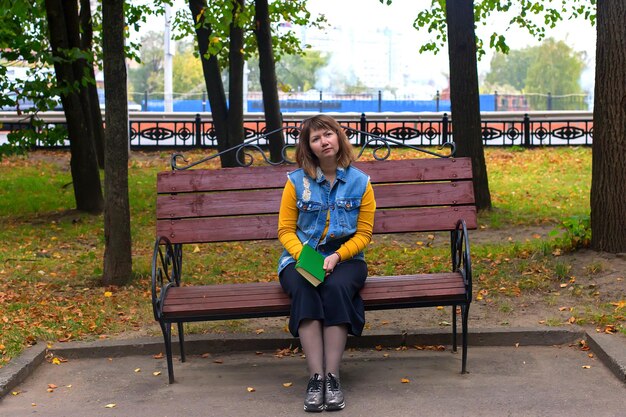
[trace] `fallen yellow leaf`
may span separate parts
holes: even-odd
[[[249,392],[254,392],[256,391],[255,388],[251,387],[248,387],[247,390]]]
[[[104,297],[110,297],[114,294],[110,291],[106,291],[104,294]]]
[[[198,245],[195,245],[193,251],[193,253],[197,253],[200,252],[200,249]]]
[[[140,368],[136,368],[134,371],[136,373],[138,373],[142,370]]]
[[[153,355],[153,358],[156,359],[161,359],[165,356],[164,355],[161,351],[160,353]]]
[[[116,407],[116,404],[115,403],[111,403],[106,405],[105,404],[105,408],[112,408]]]
[[[592,367],[588,365],[583,365],[582,368],[585,369],[589,369]]]
[[[287,383],[283,383],[282,385],[287,388],[292,386],[294,384],[291,382],[285,382]]]
[[[616,311],[625,307],[626,307],[626,301],[622,300],[618,302],[615,302],[611,303],[612,305],[616,307],[615,310]],[[1,347],[0,347],[1,350],[3,348]]]
[[[161,372],[160,371],[157,371],[153,372],[154,377],[155,376],[157,376],[161,375]]]
[[[402,378],[401,381],[401,383],[410,383],[410,380],[407,378]]]
[[[11,395],[12,394],[14,396],[16,396],[20,394],[22,392],[18,391],[12,391]]]
[[[260,328],[261,329],[257,329],[255,332],[257,335],[263,333],[264,331],[264,329]]]
[[[52,364],[59,365],[61,364],[61,361],[56,357],[55,356],[52,360]]]

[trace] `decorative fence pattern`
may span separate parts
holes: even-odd
[[[592,112],[537,112],[531,113],[507,112],[491,112],[481,114],[483,144],[487,146],[518,146],[522,147],[545,146],[591,146],[593,137]],[[353,145],[363,145],[372,136],[391,139],[403,144],[418,146],[438,146],[446,142],[454,141],[454,122],[447,113],[348,114],[342,113],[330,114],[346,128],[346,132]],[[211,114],[189,113],[131,113],[129,125],[130,135],[130,147],[138,149],[166,149],[210,148],[217,147],[217,140]],[[261,115],[247,115],[244,125],[245,142],[259,136],[255,144],[261,146],[265,145],[266,124]],[[286,144],[295,144],[298,138],[300,121],[313,114],[284,114],[283,128]],[[13,114],[1,113],[0,118],[0,135],[16,130],[34,128],[28,120],[21,121]],[[45,123],[40,129],[51,128],[66,123],[60,114],[40,116]]]

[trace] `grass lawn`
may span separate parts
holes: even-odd
[[[4,243],[0,248],[0,367],[28,345],[41,340],[52,342],[113,336],[120,333],[147,329],[157,333],[150,302],[150,266],[154,236],[155,188],[156,172],[168,169],[169,153],[133,153],[129,162],[129,179],[131,206],[134,275],[127,287],[100,287],[104,243],[102,216],[94,216],[70,210],[74,205],[68,154],[42,151],[23,156],[6,157],[0,161],[0,237]],[[556,227],[566,218],[589,215],[589,196],[591,172],[591,150],[587,148],[563,148],[530,150],[486,149],[490,189],[495,210],[480,215],[480,226],[494,229],[535,225],[550,225]],[[515,297],[526,291],[539,291],[554,285],[560,267],[553,254],[555,250],[568,251],[572,240],[566,238],[553,240],[542,239],[519,245],[494,242],[488,246],[473,246],[475,277],[482,277],[480,290],[496,292],[499,297]],[[242,282],[275,280],[275,263],[280,251],[278,242],[251,242],[257,248],[243,262],[240,258],[241,243],[200,245],[185,253],[186,282]],[[423,241],[408,250],[383,239],[373,245],[369,254],[371,275],[413,271],[417,269],[449,269],[447,248],[433,248],[425,252]],[[608,304],[600,316],[596,310],[580,317],[588,323],[603,321],[621,328],[624,319]],[[196,160],[203,156],[195,151],[187,155]],[[502,267],[492,268],[499,259]]]

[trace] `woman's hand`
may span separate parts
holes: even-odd
[[[326,272],[326,275],[331,274],[334,269],[334,268],[340,261],[340,255],[336,252],[334,252],[334,253],[328,256],[324,259],[324,263],[323,267]]]

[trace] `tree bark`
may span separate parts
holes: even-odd
[[[271,33],[268,5],[268,0],[255,0],[255,32],[259,53],[259,61],[260,81],[263,97],[263,102],[267,132],[271,132],[282,128],[282,120],[277,87],[277,83]],[[271,162],[278,162],[282,161],[282,149],[284,145],[284,136],[281,130],[268,136],[268,140]]]
[[[472,163],[474,191],[478,210],[491,209],[491,199],[488,184],[488,179],[483,146],[480,113],[476,50],[476,41],[474,23],[473,1],[461,0],[447,0],[446,5],[446,11],[448,31],[448,42],[450,69],[450,80],[451,114],[454,138],[457,148],[456,156],[471,157]]]
[[[95,78],[95,74],[93,64],[87,62],[87,67],[90,77],[95,81],[86,86],[88,98],[87,109],[90,114],[91,126],[98,164],[100,168],[104,168],[104,131],[103,122]],[[90,0],[80,0],[80,26],[82,35],[80,39],[81,41],[81,49],[85,51],[93,51],[93,24],[90,4]]]
[[[90,115],[86,113],[85,99],[86,91],[83,87],[74,88],[75,85],[81,85],[85,68],[84,60],[71,60],[65,52],[71,48],[80,48],[78,29],[78,14],[77,5],[74,1],[46,0],[45,2],[52,53],[58,60],[54,63],[57,83],[66,88],[66,93],[62,94],[61,98],[67,122],[71,156],[70,165],[77,210],[93,213],[101,213],[103,208],[103,198],[95,150],[89,126]]]
[[[244,46],[244,34],[243,29],[235,24],[236,16],[243,10],[244,4],[244,0],[232,0],[233,14],[233,21],[230,25],[229,60],[229,82],[228,131],[229,147],[233,147],[243,142],[244,135],[243,122],[243,73],[245,61],[242,50]]]
[[[105,241],[103,285],[118,285],[126,283],[132,276],[130,217],[128,186],[129,128],[128,117],[127,80],[124,45],[124,0],[104,0],[103,5],[103,41],[106,120],[105,161],[105,200],[104,221]]]
[[[196,25],[196,34],[206,87],[219,151],[223,151],[229,148],[228,125],[228,107],[217,56],[208,56],[208,48],[212,31],[209,25],[205,24],[203,11],[207,6],[206,0],[189,0],[189,7]],[[222,167],[237,166],[235,155],[231,152],[220,157]]]
[[[626,153],[626,47],[626,6],[623,2],[607,0],[597,0],[597,38],[594,113],[594,133],[592,162],[591,209],[591,224],[592,234],[591,245],[594,250],[616,253],[626,252],[626,163],[624,157]]]

